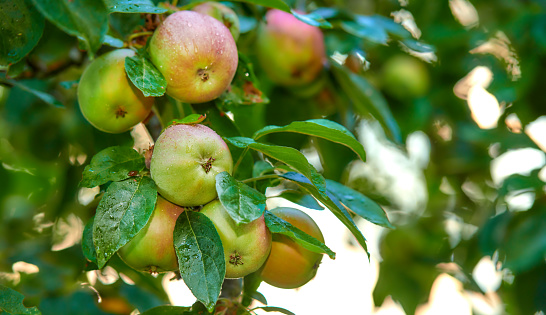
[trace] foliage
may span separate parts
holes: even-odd
[[[94,58],[119,47],[132,48],[138,54],[124,60],[129,80],[147,96],[155,97],[154,113],[142,123],[154,141],[169,124],[204,124],[215,130],[228,144],[235,163],[233,174],[218,174],[216,188],[221,202],[238,225],[250,222],[264,214],[269,231],[286,235],[308,249],[334,258],[338,251],[308,235],[266,210],[267,199],[282,198],[309,209],[331,211],[354,237],[360,248],[370,257],[360,222],[367,221],[377,225],[383,236],[379,244],[382,259],[373,301],[378,305],[389,295],[410,315],[428,299],[433,282],[441,272],[451,273],[467,291],[498,295],[507,314],[527,314],[546,310],[546,234],[546,198],[543,179],[537,170],[496,179],[492,161],[505,153],[524,148],[543,149],[525,130],[510,123],[515,114],[524,127],[544,114],[543,105],[546,101],[539,70],[546,57],[546,7],[543,1],[472,1],[480,22],[466,25],[452,13],[455,1],[348,1],[240,0],[226,3],[239,15],[242,33],[237,42],[239,65],[230,87],[216,100],[203,104],[184,104],[165,93],[167,82],[148,57],[146,43],[154,30],[168,14],[195,6],[203,1],[120,0],[84,1],[11,0],[0,5],[0,314],[82,314],[104,314],[96,300],[96,291],[104,301],[113,299],[144,314],[205,314],[235,310],[241,314],[254,314],[258,311],[292,313],[270,305],[259,291],[259,274],[250,274],[243,279],[242,300],[223,297],[226,284],[222,245],[212,223],[194,207],[179,217],[173,236],[180,269],[178,273],[198,300],[192,307],[166,306],[169,302],[160,278],[132,270],[114,254],[148,223],[158,194],[150,175],[142,152],[150,143],[143,144],[136,131],[108,135],[92,127],[84,118],[77,103],[76,89],[82,73]],[[323,32],[328,59],[314,83],[300,87],[278,86],[270,80],[259,65],[255,47],[258,29],[269,7],[286,11]],[[486,66],[494,78],[482,88],[504,106],[496,128],[482,129],[473,121],[467,94],[461,96],[453,86],[477,66]],[[401,99],[391,94],[382,74],[383,65],[401,53],[420,57],[431,79],[426,95]],[[490,293],[471,275],[484,256],[488,256],[504,275],[501,284]],[[388,172],[409,167],[422,181],[426,198],[417,205],[404,204],[400,180],[410,189],[415,184],[401,175]],[[519,212],[511,202],[516,195],[532,193],[532,204]],[[409,140],[417,134],[425,136],[431,148],[416,153]],[[34,265],[40,271],[28,274],[13,269],[18,261]],[[419,34],[409,20],[398,21],[411,12]],[[386,159],[386,152],[398,152],[398,159]],[[461,229],[453,233],[447,225],[454,224]],[[99,281],[90,283],[90,276],[99,274]],[[447,263],[457,265],[455,269],[442,269]]]

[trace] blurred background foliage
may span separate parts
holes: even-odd
[[[546,130],[530,127],[545,113],[546,96],[542,70],[546,65],[546,2],[542,0],[445,0],[439,1],[405,0],[286,1],[292,8],[319,13],[335,26],[324,30],[327,53],[333,57],[315,84],[302,88],[281,87],[269,82],[256,61],[254,67],[261,89],[271,102],[249,106],[210,104],[185,110],[204,112],[222,135],[249,135],[266,124],[285,125],[293,121],[324,117],[341,123],[358,135],[368,154],[366,162],[355,162],[354,152],[329,142],[286,133],[271,134],[266,141],[301,148],[322,171],[325,177],[343,182],[382,203],[397,228],[383,232],[379,245],[380,271],[374,293],[375,305],[381,305],[387,296],[400,303],[407,314],[414,314],[420,305],[427,302],[435,279],[442,273],[450,274],[469,292],[479,293],[483,303],[472,303],[475,314],[543,314],[546,308],[546,209],[544,156]],[[135,307],[142,311],[169,302],[160,280],[131,270],[115,257],[106,270],[86,273],[87,265],[79,244],[84,224],[95,214],[97,192],[78,187],[83,169],[96,152],[113,145],[134,145],[130,132],[118,135],[101,133],[85,121],[75,100],[77,82],[89,59],[76,40],[46,20],[43,36],[29,55],[0,74],[0,283],[25,295],[25,306],[37,306],[45,314],[129,314]],[[256,28],[266,9],[244,3],[229,3],[241,17],[242,35],[238,42],[240,52],[255,61]],[[142,15],[115,13],[109,16],[110,36],[124,39],[146,22]],[[156,105],[163,116],[176,116],[172,98],[162,97]],[[496,280],[484,280],[476,269],[485,263]],[[474,104],[493,104],[498,103],[483,117]],[[147,125],[153,135],[161,129],[153,117]],[[519,159],[501,159],[516,151]],[[43,97],[39,92],[47,92],[57,103]],[[233,112],[232,122],[222,111]],[[103,45],[98,54],[112,49]],[[480,126],[480,117],[490,122]]]

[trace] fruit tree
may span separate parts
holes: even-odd
[[[541,66],[546,64],[546,6],[544,1],[425,0],[254,0],[220,1],[186,0],[7,0],[0,2],[0,313],[5,314],[294,314],[542,314],[546,311],[546,124]]]

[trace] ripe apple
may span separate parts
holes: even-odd
[[[153,213],[145,227],[129,242],[118,251],[118,255],[130,266],[136,270],[148,272],[165,272],[178,270],[178,262],[173,243],[173,233],[177,218],[184,210],[184,208],[171,203],[160,196],[158,196]]]
[[[238,278],[243,277],[259,269],[264,263],[267,258],[271,248],[271,233],[266,227],[263,215],[259,218],[247,224],[243,224],[237,225],[223,206],[219,200],[214,200],[203,207],[200,212],[206,215],[214,224],[220,237],[223,246],[226,263],[226,278]]]
[[[383,86],[387,93],[396,98],[402,100],[410,98],[415,98],[423,96],[427,93],[430,83],[429,73],[423,62],[416,58],[408,55],[398,55],[389,59],[385,64],[382,70],[382,80]]]
[[[229,30],[233,37],[236,42],[239,37],[240,33],[240,28],[238,16],[236,14],[232,9],[221,3],[217,2],[205,2],[194,7],[192,10],[203,14],[208,15],[218,20],[226,26]]]
[[[270,254],[261,273],[262,279],[269,284],[281,288],[296,288],[302,286],[311,280],[315,275],[322,258],[322,254],[315,253],[304,248],[289,238],[283,235],[275,234],[273,238],[272,246]],[[294,208],[279,207],[270,211],[276,216],[290,223],[304,232],[314,237],[320,241],[325,242],[323,236],[318,226],[311,217],[302,211]]]
[[[154,147],[150,165],[151,176],[157,186],[159,193],[169,201],[182,206],[196,206],[206,204],[217,197],[215,176],[224,171],[231,174],[233,167],[233,161],[227,145],[218,134],[211,129],[203,125],[196,124],[194,125],[173,125],[167,128],[159,137]]]
[[[83,72],[77,91],[79,105],[83,116],[96,128],[107,133],[120,133],[128,130],[143,120],[149,115],[154,101],[154,97],[145,97],[141,91],[132,84],[125,72],[125,57],[136,55],[133,50],[127,49],[118,49],[105,54],[94,60]]]
[[[191,11],[180,11],[171,15],[155,30],[149,45],[149,53],[152,61],[167,80],[167,94],[183,102],[192,103],[201,103],[213,100],[228,88],[236,72],[238,61],[238,54],[236,44],[230,32],[221,22],[210,16]]]
[[[323,35],[319,28],[307,24],[299,20],[291,14],[280,10],[273,9],[267,12],[266,17],[266,24],[260,26],[257,41],[257,55],[261,65],[265,72],[273,82],[284,86],[304,85],[313,81],[321,72],[325,58],[325,51],[323,39]]]

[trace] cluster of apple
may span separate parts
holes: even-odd
[[[245,224],[237,224],[217,198],[216,175],[222,172],[232,173],[233,162],[229,149],[221,137],[208,127],[199,124],[185,125],[181,124],[168,127],[157,140],[151,158],[150,173],[157,186],[159,196],[152,216],[147,224],[132,240],[119,250],[118,254],[130,266],[138,270],[148,272],[161,272],[178,270],[178,262],[173,243],[173,233],[178,216],[184,211],[198,211],[208,217],[216,228],[223,246],[226,266],[226,278],[240,278],[257,271],[263,266],[261,273],[263,280],[273,285],[284,288],[298,287],[306,283],[314,277],[322,256],[305,249],[287,237],[277,235],[273,238],[265,223],[264,216]],[[313,220],[302,211],[290,208],[275,208],[272,213],[319,240],[324,241],[321,231]]]
[[[233,161],[228,146],[214,130],[201,124],[176,124],[166,128],[156,141],[149,165],[150,173],[159,193],[153,214],[144,228],[129,242],[118,251],[119,256],[130,266],[137,270],[154,273],[179,270],[178,261],[173,244],[173,233],[178,216],[185,211],[198,211],[208,217],[215,226],[223,245],[226,267],[226,278],[239,278],[260,270],[262,279],[268,283],[283,288],[294,288],[303,285],[314,277],[322,256],[304,248],[284,235],[272,235],[265,224],[264,215],[250,223],[236,224],[217,197],[216,176],[222,172],[233,173]],[[166,94],[182,102],[196,104],[210,101],[220,96],[230,86],[238,65],[237,39],[239,35],[239,23],[236,15],[230,8],[218,3],[204,3],[188,11],[179,11],[168,16],[149,38],[148,52],[150,60],[166,79]],[[107,53],[94,60],[84,71],[78,87],[78,99],[83,116],[95,127],[105,132],[118,133],[129,130],[149,115],[155,98],[146,96],[128,80],[125,70],[125,58],[136,55],[132,49],[119,49]],[[279,84],[298,85],[311,83],[321,71],[324,60],[324,45],[321,31],[298,20],[291,14],[271,9],[266,16],[267,24],[260,27],[257,45],[259,58],[265,71],[273,81]],[[302,211],[290,208],[276,208],[272,213],[322,242],[324,241],[321,231],[313,220]]]
[[[179,11],[168,16],[153,33],[147,49],[150,60],[166,79],[167,85],[165,89],[167,94],[182,102],[195,104],[207,102],[218,98],[230,85],[238,67],[238,54],[236,41],[239,36],[239,21],[234,11],[221,3],[207,2],[197,6],[191,11]],[[146,97],[128,78],[125,71],[125,58],[134,56],[135,52],[130,49],[119,49],[107,53],[94,60],[84,71],[78,86],[78,100],[82,114],[93,126],[102,131],[110,133],[119,133],[129,130],[148,116],[154,103],[154,97]],[[322,32],[317,28],[303,23],[290,14],[279,10],[270,10],[266,15],[266,24],[260,27],[257,42],[257,55],[263,69],[272,81],[282,85],[295,86],[308,84],[316,78],[322,69],[325,58]]]

